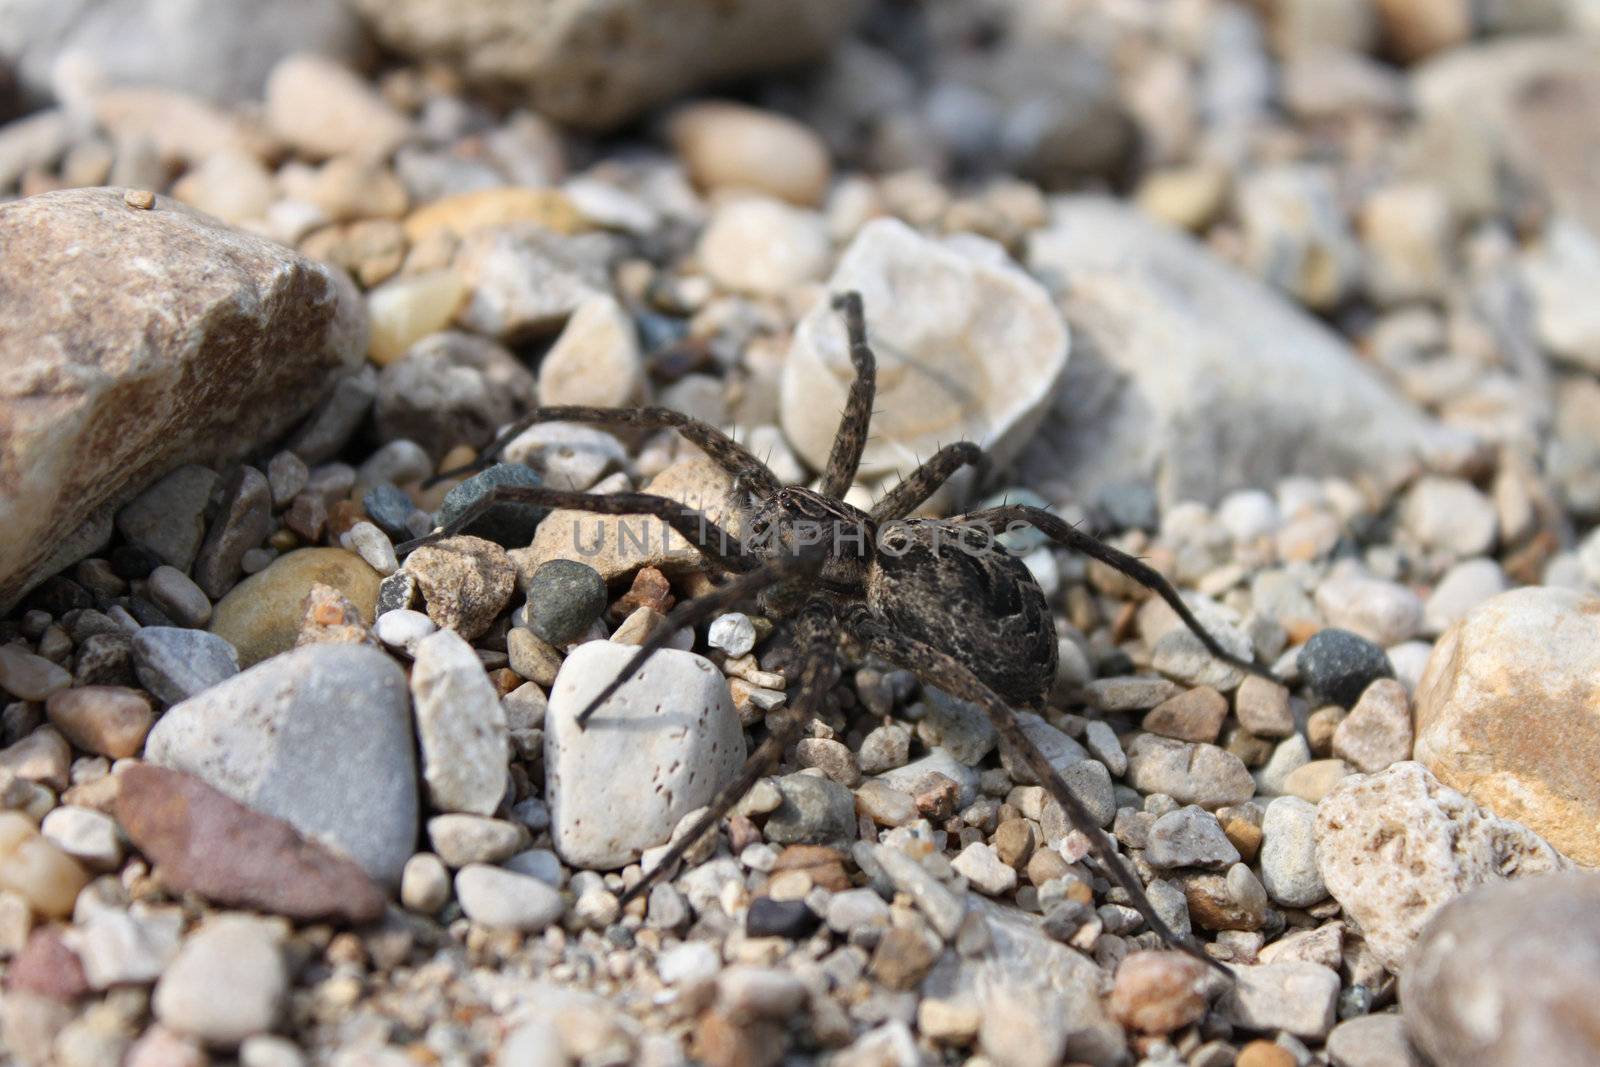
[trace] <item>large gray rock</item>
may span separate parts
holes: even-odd
[[[1600,986],[1600,876],[1592,872],[1571,873],[1485,886],[1444,906],[1425,930],[1401,976],[1400,991],[1410,1037],[1432,1062],[1457,1067],[1488,1067],[1536,1063],[1544,1067],[1579,1067],[1600,1062],[1600,1002],[1591,993]]]
[[[296,829],[350,855],[374,878],[394,887],[416,843],[418,815],[418,789],[406,676],[395,661],[373,647],[347,644],[314,644],[276,656],[169,709],[149,734],[144,755],[153,763],[193,773],[240,803],[290,823]]]
[[[241,454],[281,433],[313,406],[339,375],[359,364],[366,347],[365,310],[347,277],[264,239],[241,234],[163,197],[148,211],[129,206],[119,188],[53,192],[0,206],[0,486],[0,611],[12,604],[35,581],[104,544],[113,510],[162,474],[190,460],[216,461]]]
[[[212,0],[0,0],[0,59],[15,62],[23,89],[37,98],[99,85],[160,86],[222,103],[260,99],[267,73],[278,59],[293,52],[310,51],[347,59],[358,55],[362,44],[359,21],[346,5],[318,0],[256,0],[250,3],[217,3]]]
[[[479,0],[466,9],[454,0],[355,0],[384,44],[404,54],[456,64],[470,81],[516,91],[536,110],[556,120],[591,129],[617,126],[650,105],[697,87],[821,57],[849,26],[856,7],[854,0],[625,0]]]
[[[1268,485],[1291,473],[1391,481],[1414,467],[1419,456],[1456,454],[1467,442],[1413,409],[1370,371],[1338,336],[1260,283],[1237,272],[1190,239],[1117,202],[1091,195],[1056,198],[1050,227],[1031,237],[1027,264],[1055,293],[1074,336],[1074,355],[1056,395],[1055,410],[1022,459],[1023,480],[1049,495],[1086,497],[1111,484],[1154,479],[1165,503],[1187,500],[1215,503],[1231,490]]]

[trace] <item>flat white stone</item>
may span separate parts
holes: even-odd
[[[469,644],[452,630],[441,630],[417,643],[411,684],[426,787],[435,809],[492,816],[504,795],[509,754],[508,730],[503,708],[479,658]]]

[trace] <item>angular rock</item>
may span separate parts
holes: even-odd
[[[846,0],[830,0],[797,6],[785,0],[745,0],[711,9],[693,0],[615,0],[556,5],[546,0],[493,0],[465,20],[448,0],[360,0],[356,5],[388,48],[413,57],[434,59],[456,66],[469,81],[515,90],[538,114],[592,130],[617,126],[651,105],[701,86],[800,63],[823,55],[851,24],[854,6]]]
[[[1374,957],[1392,972],[1398,972],[1425,924],[1445,903],[1480,884],[1553,872],[1568,866],[1564,858],[1528,828],[1484,811],[1458,792],[1442,785],[1420,763],[1405,761],[1371,776],[1353,776],[1338,786],[1318,806],[1315,833],[1317,863],[1328,892],[1358,925]]]
[[[1570,873],[1483,886],[1445,905],[1426,927],[1401,975],[1400,993],[1411,1038],[1433,1063],[1467,1065],[1536,1063],[1556,1067],[1577,1067],[1595,1062],[1600,1005],[1578,991],[1596,988],[1600,973],[1600,875],[1590,872]]]
[[[1600,687],[1600,598],[1569,590],[1533,587],[1505,592],[1482,603],[1451,628],[1435,645],[1416,695],[1415,758],[1447,784],[1504,817],[1525,824],[1573,859],[1587,865],[1600,863]]]
[[[660,650],[594,714],[586,729],[580,731],[575,720],[592,697],[611,681],[637,650],[602,640],[580,644],[564,661],[551,691],[545,725],[546,792],[554,846],[564,861],[576,866],[611,870],[633,861],[646,849],[666,842],[685,815],[703,806],[737,772],[745,757],[743,733],[723,676],[703,657],[673,649]]]
[[[158,699],[167,704],[175,704],[188,699],[238,674],[240,666],[239,655],[230,642],[217,634],[174,627],[147,626],[134,633],[132,640],[132,656],[140,684]]]
[[[1031,237],[1027,265],[1058,294],[1078,350],[1056,395],[1059,417],[1050,419],[1021,462],[1025,481],[1047,495],[1091,496],[1106,485],[1153,480],[1164,503],[1188,500],[1215,503],[1232,490],[1272,484],[1288,473],[1392,479],[1404,476],[1421,455],[1463,447],[1464,439],[1416,412],[1368,370],[1340,338],[1262,285],[1229,268],[1189,238],[1146,219],[1133,208],[1100,197],[1080,196],[1054,200],[1051,227]]]
[[[1248,769],[1238,757],[1214,745],[1182,742],[1152,734],[1139,734],[1128,746],[1128,782],[1141,791],[1163,793],[1183,804],[1195,804],[1208,809],[1245,802],[1254,794],[1255,783]]]
[[[1267,1032],[1282,1030],[1303,1038],[1320,1039],[1326,1036],[1336,1020],[1335,1012],[1340,986],[1339,974],[1332,969],[1311,963],[1279,963],[1233,969],[1235,982],[1221,1001],[1220,1007],[1236,1024],[1248,1030]]]
[[[219,905],[282,915],[298,921],[372,922],[383,915],[386,896],[358,864],[300,835],[288,822],[251,810],[194,776],[142,763],[118,774],[117,820],[135,846],[158,867],[163,885],[175,892],[196,892]]]
[[[8,607],[37,579],[71,560],[54,556],[86,521],[109,513],[159,476],[187,461],[235,456],[282,433],[362,358],[367,330],[356,292],[343,276],[262,238],[241,234],[162,197],[147,211],[126,204],[119,189],[81,189],[44,194],[0,207],[0,273],[8,294],[0,316],[0,360],[12,370],[0,392],[0,420],[10,432],[0,449],[0,519],[9,534],[0,548],[0,607]],[[198,384],[228,381],[222,393]]]
[[[301,833],[343,851],[382,884],[395,885],[417,839],[418,797],[410,711],[404,673],[387,654],[366,646],[310,645],[269,660],[169,709],[146,739],[146,759],[155,764],[191,773],[249,808],[285,820]]]
[[[871,341],[878,362],[879,413],[858,477],[867,480],[914,466],[946,442],[975,440],[1003,463],[1015,456],[1039,423],[1067,363],[1068,334],[1044,290],[992,243],[971,237],[939,241],[922,236],[898,220],[881,219],[864,226],[827,282],[826,293],[861,292]],[[783,430],[796,452],[816,470],[824,467],[853,372],[842,318],[826,298],[812,308],[798,326],[782,374],[780,412]]]

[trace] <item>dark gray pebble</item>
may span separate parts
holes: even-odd
[[[749,906],[746,921],[746,934],[751,937],[777,936],[794,940],[809,936],[819,925],[819,917],[801,900],[778,901],[768,897],[757,897]]]
[[[605,610],[608,602],[606,585],[598,572],[586,565],[575,561],[558,559],[546,562],[536,570],[529,583],[526,615],[530,629],[548,644],[558,648],[580,637]]]
[[[526,465],[501,463],[489,468],[462,482],[447,494],[435,518],[438,525],[446,525],[465,512],[495,486],[504,485],[538,487],[541,483],[538,473]],[[530,544],[537,525],[547,512],[545,508],[527,504],[505,502],[496,504],[466,528],[465,533],[496,542],[508,548],[523,548]]]
[[[1370,683],[1380,678],[1393,677],[1393,669],[1384,650],[1374,642],[1346,630],[1329,627],[1318,632],[1303,646],[1297,657],[1297,665],[1301,676],[1316,695],[1348,709],[1353,706]]]
[[[417,509],[409,496],[402,490],[389,483],[380,483],[367,490],[363,497],[363,506],[371,520],[385,533],[397,542],[410,540],[412,535],[407,524],[412,512]]]

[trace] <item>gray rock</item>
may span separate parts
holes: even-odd
[[[1148,220],[1134,208],[1104,198],[1083,196],[1056,198],[1050,228],[1031,236],[1027,259],[1030,269],[1061,295],[1063,312],[1073,330],[1075,354],[1057,394],[1058,418],[1048,419],[1022,460],[1023,480],[1050,497],[1090,496],[1104,485],[1153,480],[1164,505],[1190,499],[1213,504],[1232,490],[1273,484],[1288,473],[1393,478],[1408,473],[1418,455],[1465,447],[1464,438],[1417,413],[1369,371],[1341,339],[1258,282],[1244,277],[1188,238]],[[1218,433],[1221,425],[1241,432]]]
[[[210,1045],[231,1049],[251,1035],[273,1029],[285,1005],[290,980],[276,928],[268,921],[242,914],[223,914],[212,918],[187,940],[156,986],[152,1000],[153,1013],[164,1025],[180,1033],[189,1034]]]
[[[545,775],[554,847],[566,862],[579,867],[613,869],[638,859],[643,850],[666,842],[686,814],[709,803],[716,790],[732,778],[745,759],[743,732],[724,677],[703,657],[673,649],[660,650],[597,711],[584,730],[577,727],[576,716],[618,674],[638,649],[603,641],[581,643],[562,664],[550,693],[545,725]]]
[[[343,377],[290,438],[287,444],[290,450],[308,464],[323,463],[339,453],[349,441],[366,417],[374,402],[377,388],[377,369],[366,363],[355,373]]]
[[[1286,907],[1307,908],[1326,898],[1327,891],[1318,867],[1315,834],[1316,806],[1298,797],[1282,796],[1268,803],[1263,821],[1260,854],[1261,880],[1268,894],[1274,902]]]
[[[855,798],[848,788],[825,777],[798,773],[776,779],[784,801],[770,816],[765,826],[765,833],[768,839],[781,844],[846,844],[856,836]]]
[[[1508,586],[1508,580],[1499,563],[1490,558],[1472,558],[1456,563],[1438,581],[1424,604],[1424,632],[1434,636],[1441,634],[1480,603],[1504,591]]]
[[[435,854],[449,867],[458,869],[473,863],[497,863],[514,855],[527,841],[525,830],[517,823],[475,815],[448,813],[428,819],[427,832]]]
[[[871,853],[877,864],[896,888],[908,894],[935,929],[947,941],[953,940],[961,926],[965,912],[965,905],[959,896],[936,878],[921,862],[892,845],[878,845],[873,848]]]
[[[431,456],[440,457],[450,448],[462,444],[478,449],[493,440],[500,427],[534,405],[535,380],[531,372],[509,352],[491,340],[452,330],[425,337],[380,371],[374,416],[382,440],[407,439],[421,445]]]
[[[8,294],[0,315],[0,361],[12,370],[0,392],[0,422],[11,431],[0,451],[0,465],[24,475],[0,480],[0,611],[8,607],[38,578],[60,544],[97,516],[108,515],[163,473],[194,459],[220,460],[239,455],[283,433],[324,395],[338,376],[358,366],[366,350],[365,314],[353,285],[341,274],[263,238],[246,235],[162,197],[147,211],[127,205],[119,189],[60,190],[0,206],[0,280]],[[36,404],[31,383],[56,380],[69,369],[76,386],[49,406]]]
[[[276,656],[169,709],[150,732],[144,752],[149,761],[193,773],[245,805],[287,821],[298,830],[350,855],[375,879],[394,886],[417,838],[418,798],[411,721],[404,674],[390,656],[367,646],[319,643]]]
[[[543,483],[535,471],[521,464],[499,463],[467,479],[447,492],[436,516],[438,526],[447,525],[462,515],[495,486],[503,485],[536,487]],[[521,548],[528,545],[539,522],[548,510],[535,505],[511,502],[501,502],[490,506],[487,511],[460,532],[490,540],[509,548]]]
[[[1198,806],[1190,805],[1160,816],[1150,828],[1145,856],[1151,866],[1159,868],[1191,867],[1224,868],[1240,861],[1240,854],[1228,839],[1216,817]]]
[[[1383,649],[1367,639],[1348,631],[1330,627],[1318,631],[1301,649],[1295,662],[1302,679],[1317,695],[1342,707],[1351,708],[1370,684],[1378,678],[1393,677],[1393,669]]]
[[[209,621],[212,613],[211,600],[186,574],[174,567],[164,565],[153,571],[147,582],[146,593],[159,608],[180,625],[191,628],[202,627]]]
[[[1350,1018],[1338,1024],[1328,1036],[1325,1049],[1334,1067],[1422,1067],[1421,1061],[1412,1048],[1406,1034],[1406,1019],[1396,1012]]]
[[[562,236],[529,221],[481,230],[465,239],[454,263],[471,295],[456,317],[468,329],[510,345],[552,332],[569,320],[588,299],[609,291],[602,261],[609,251],[601,235]],[[549,391],[541,379],[538,393],[547,399]]]
[[[440,630],[417,642],[410,681],[424,778],[432,807],[442,811],[493,815],[505,793],[509,755],[508,730],[504,710],[479,658],[470,645],[452,630]]]
[[[1318,867],[1329,893],[1359,927],[1373,956],[1392,972],[1398,972],[1427,921],[1450,900],[1480,884],[1549,873],[1568,866],[1559,853],[1525,826],[1494,816],[1454,790],[1440,784],[1421,764],[1406,760],[1374,775],[1348,777],[1318,804],[1315,834]]]
[[[211,688],[239,673],[239,657],[232,645],[222,637],[208,632],[174,627],[145,626],[132,636],[132,654],[134,667],[141,685],[165,704],[176,704]]]
[[[930,772],[939,773],[955,781],[959,788],[956,804],[958,808],[966,808],[977,798],[981,778],[977,770],[962,763],[942,748],[935,748],[919,759],[887,771],[878,776],[879,780],[896,790],[914,795],[920,791],[920,784]]]
[[[456,895],[464,913],[473,921],[490,927],[536,932],[559,920],[566,908],[561,892],[537,878],[496,867],[474,864],[464,868],[455,875]]]
[[[917,728],[919,736],[931,747],[942,748],[958,761],[968,766],[977,766],[996,745],[997,735],[988,715],[977,705],[952,697],[933,687],[926,687],[923,692],[925,713]],[[1070,739],[1066,739],[1077,751],[1080,760],[1084,753]]]
[[[606,609],[608,598],[606,583],[593,568],[573,560],[557,559],[542,564],[534,573],[527,586],[528,628],[549,645],[559,648],[581,637]]]
[[[1444,906],[1426,927],[1402,973],[1400,990],[1411,1038],[1432,1062],[1455,1065],[1532,1064],[1571,1067],[1595,1062],[1600,1004],[1578,991],[1595,989],[1600,973],[1600,875],[1587,871],[1482,886]]]
[[[1236,980],[1220,1002],[1221,1010],[1237,1025],[1248,1030],[1270,1033],[1281,1030],[1302,1038],[1319,1039],[1325,1037],[1334,1025],[1340,984],[1338,972],[1315,963],[1287,962],[1232,969]]]
[[[1248,800],[1255,792],[1255,782],[1248,769],[1238,757],[1214,745],[1185,742],[1150,734],[1140,734],[1128,745],[1128,782],[1141,792],[1166,794],[1182,804],[1194,804],[1211,809]]]
[[[126,539],[152,551],[167,564],[186,573],[192,565],[205,532],[205,515],[210,499],[220,480],[216,472],[206,467],[190,464],[172,471],[141,493],[117,512],[116,527]]]
[[[399,3],[361,0],[356,4],[386,46],[411,57],[436,59],[456,66],[468,80],[518,90],[532,109],[558,121],[589,128],[615,127],[651,105],[700,87],[821,57],[848,28],[855,8],[845,0],[828,0],[798,8],[784,0],[747,0],[715,11],[694,3],[627,0],[622,3],[585,2],[559,11],[511,0],[486,3],[467,21],[448,0],[405,0]]]

